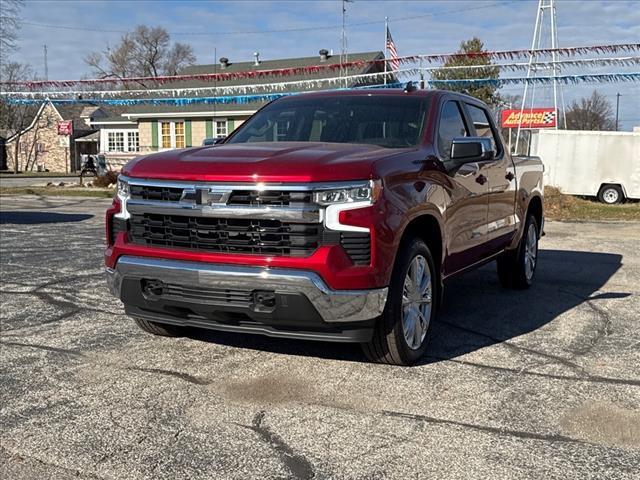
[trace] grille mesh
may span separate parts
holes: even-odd
[[[304,224],[286,223],[274,220],[259,220],[211,218],[174,215],[152,214],[145,213],[131,215],[130,239],[134,243],[164,247],[216,252],[236,253],[271,254],[286,256],[305,256],[311,254],[319,245],[323,228],[318,224]]]

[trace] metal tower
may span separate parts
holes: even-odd
[[[555,0],[539,0],[536,18],[527,70],[527,79],[537,76],[539,55],[535,50],[545,48],[545,43],[550,40],[550,48],[554,49],[558,49],[557,22]],[[557,52],[552,51],[552,64],[551,71],[553,79],[553,101],[557,116],[558,114],[558,93],[560,94],[564,120],[566,129],[566,119],[564,113],[564,101],[562,89],[557,80],[559,70],[557,62]],[[529,92],[529,81],[525,83],[521,106],[520,115],[521,119],[526,107],[528,94],[530,93],[530,109],[534,108],[535,92],[535,83],[531,87],[531,92]],[[521,125],[520,123],[517,130],[515,146],[517,152],[521,133]],[[556,122],[556,130],[558,127],[559,119],[557,117]],[[548,28],[545,32],[545,27]]]

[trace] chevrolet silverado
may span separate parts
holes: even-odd
[[[159,335],[178,336],[191,327],[291,338],[360,343],[369,360],[400,365],[414,364],[428,348],[429,334],[447,279],[496,259],[499,281],[507,288],[528,288],[533,281],[543,223],[543,165],[537,157],[514,157],[508,152],[487,106],[471,96],[436,90],[409,89],[359,89],[292,95],[276,100],[262,108],[224,140],[210,146],[160,152],[136,158],[122,169],[112,207],[107,211],[105,264],[111,292],[123,302],[126,311],[144,331]]]

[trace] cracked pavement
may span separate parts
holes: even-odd
[[[405,368],[366,364],[357,346],[297,341],[193,330],[188,337],[173,339],[144,334],[123,313],[122,304],[108,295],[102,271],[103,217],[108,201],[94,199],[1,196],[0,219],[1,298],[0,379],[0,477],[16,479],[145,479],[260,479],[265,478],[326,479],[517,478],[614,479],[637,478],[640,467],[640,252],[640,223],[547,223],[534,287],[522,293],[500,289],[493,264],[449,282],[439,320],[432,327],[429,354],[417,367]]]

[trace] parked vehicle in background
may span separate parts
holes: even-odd
[[[366,356],[373,361],[404,365],[415,363],[427,349],[429,331],[447,279],[495,259],[500,280],[506,288],[527,288],[532,284],[537,263],[538,242],[543,226],[543,193],[542,164],[536,157],[511,157],[485,104],[471,97],[451,92],[404,90],[359,90],[302,94],[279,99],[260,110],[219,145],[165,152],[138,158],[123,168],[113,205],[107,213],[107,246],[105,258],[110,288],[143,330],[160,335],[179,335],[188,326],[292,338],[361,343]]]
[[[533,135],[531,152],[540,157],[545,167],[545,184],[559,188],[562,193],[577,195],[597,197],[599,201],[609,204],[619,203],[627,199],[640,199],[640,132],[586,131],[556,130],[541,130]]]

